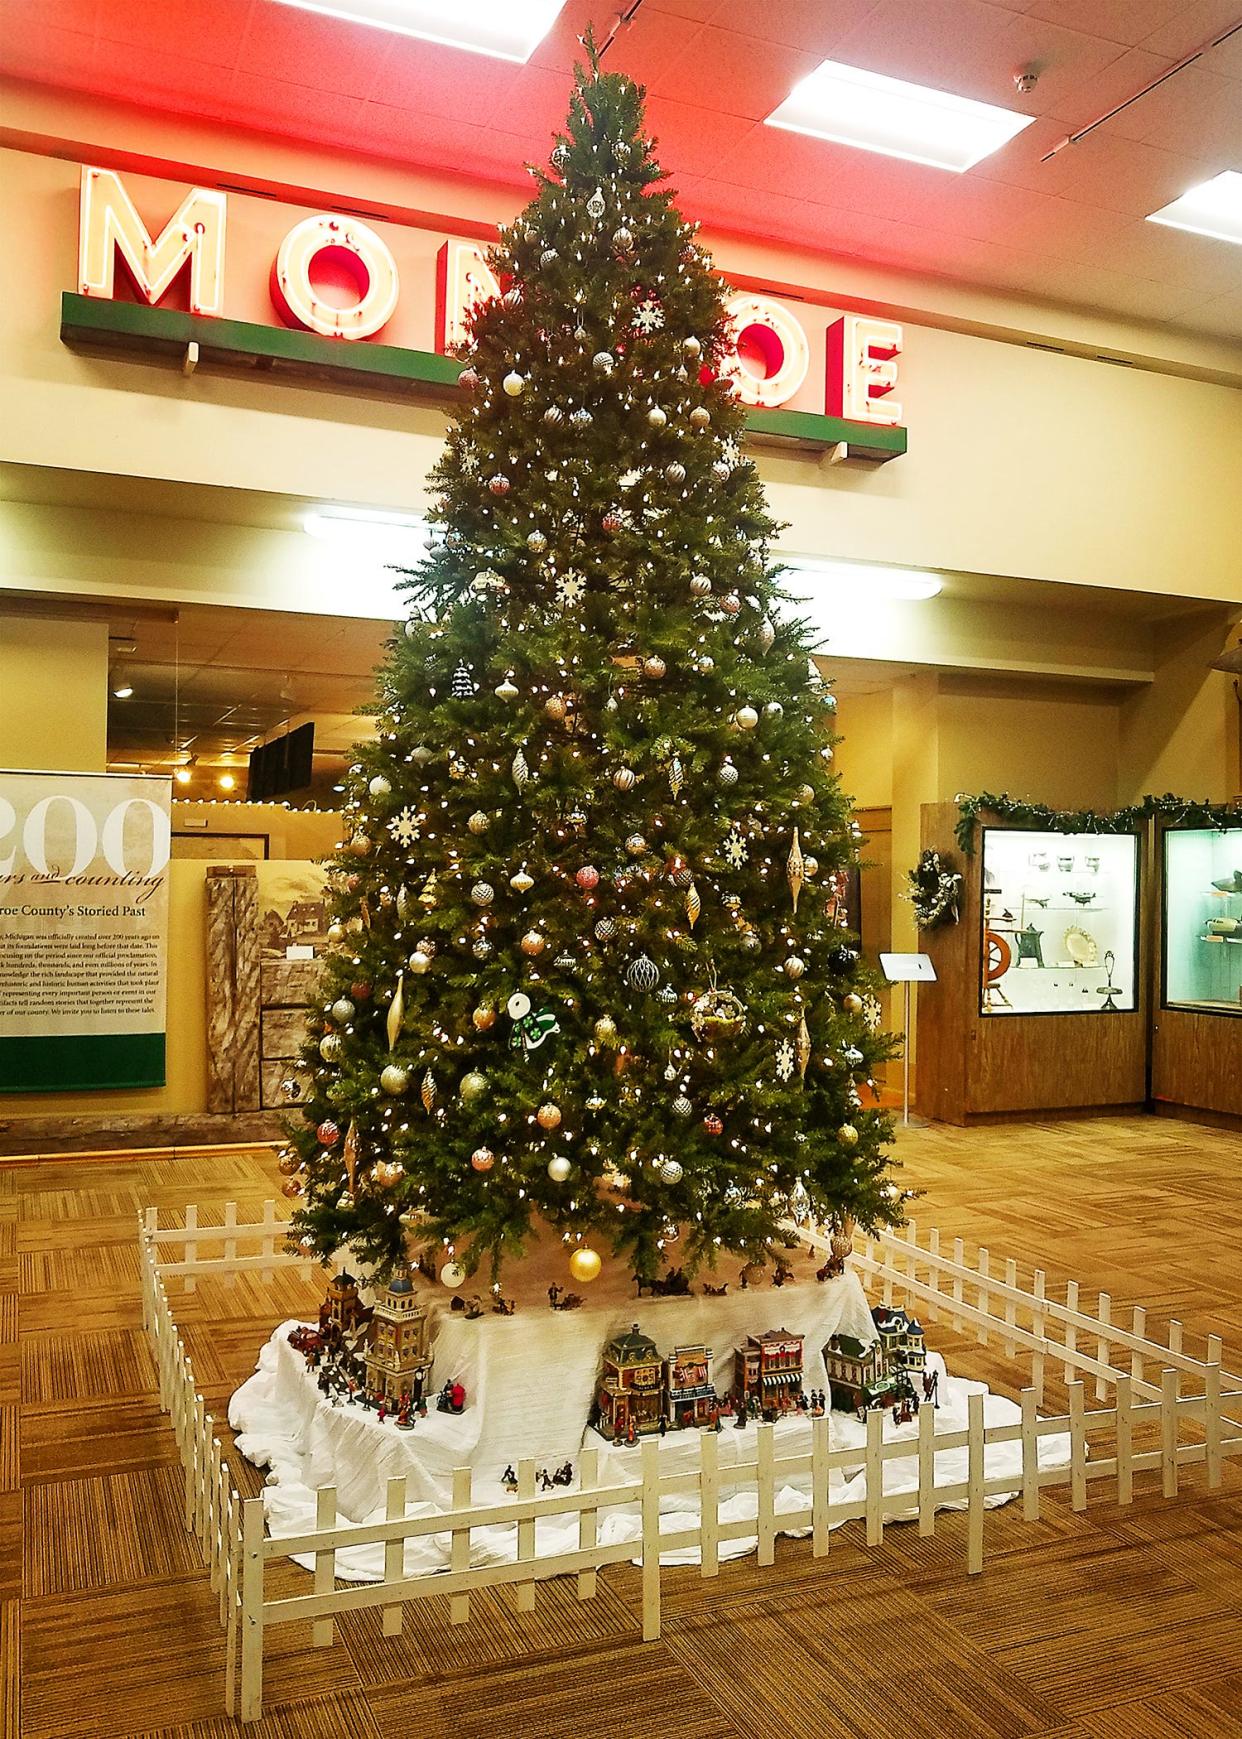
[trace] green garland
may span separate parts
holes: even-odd
[[[954,833],[964,855],[973,855],[975,824],[981,812],[998,815],[1012,821],[1028,824],[1036,829],[1069,834],[1115,834],[1129,831],[1142,822],[1158,817],[1180,825],[1224,829],[1242,827],[1242,811],[1232,806],[1182,798],[1170,793],[1144,796],[1137,804],[1100,814],[1092,810],[1058,810],[1049,806],[1001,794],[983,793],[976,795],[959,793],[956,799],[961,814]]]

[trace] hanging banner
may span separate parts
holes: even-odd
[[[165,1082],[166,983],[171,804],[171,781],[153,777],[0,771],[0,1092],[163,1086]]]

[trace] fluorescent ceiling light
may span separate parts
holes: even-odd
[[[940,575],[924,570],[876,566],[864,563],[828,560],[794,555],[784,557],[777,551],[777,560],[782,563],[777,580],[797,603],[815,606],[835,602],[856,605],[861,603],[928,600],[939,594],[944,587]]]
[[[548,31],[561,10],[563,0],[281,0],[284,4],[462,49],[512,61],[525,62]]]
[[[303,522],[305,531],[319,540],[337,545],[350,559],[361,559],[384,566],[413,567],[424,558],[432,539],[431,527],[420,517],[392,512],[330,507],[310,511]]]
[[[1228,170],[1192,188],[1173,202],[1148,216],[1149,221],[1242,245],[1242,172]]]
[[[826,61],[799,83],[765,123],[867,150],[957,172],[963,171],[990,155],[1032,123],[1033,117],[833,61]]]

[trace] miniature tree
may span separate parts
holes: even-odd
[[[862,987],[841,896],[859,838],[832,767],[831,698],[814,672],[800,626],[784,619],[757,470],[741,450],[746,414],[719,373],[727,338],[721,283],[666,190],[643,128],[642,89],[598,67],[592,52],[535,199],[502,235],[491,263],[504,292],[474,312],[460,380],[464,395],[435,473],[439,540],[408,582],[413,612],[379,672],[378,730],[347,775],[346,840],[332,867],[333,944],[305,1058],[314,1076],[287,1167],[302,1244],[326,1257],[343,1243],[381,1267],[416,1249],[433,1251],[444,1281],[519,1250],[540,1221],[565,1240],[572,1276],[590,1280],[611,1250],[645,1276],[672,1262],[689,1272],[728,1251],[761,1262],[781,1243],[789,1218],[879,1225],[901,1216],[871,1070],[892,1048]]]

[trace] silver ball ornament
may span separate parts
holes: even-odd
[[[354,1002],[348,998],[342,997],[333,1002],[330,1012],[332,1020],[339,1026],[345,1026],[353,1019],[356,1009]]]
[[[372,798],[381,801],[391,795],[392,787],[390,782],[383,774],[374,776],[369,782],[368,787],[369,794]]]
[[[410,1079],[409,1072],[403,1065],[389,1062],[383,1069],[380,1076],[380,1084],[384,1092],[394,1096],[401,1095],[407,1091]]]
[[[668,1185],[674,1185],[680,1181],[684,1174],[684,1169],[680,1162],[671,1158],[663,1161],[659,1167],[659,1174],[661,1181]]]
[[[547,1164],[547,1175],[554,1183],[565,1183],[571,1175],[573,1169],[571,1161],[567,1157],[558,1155],[553,1157]]]
[[[502,385],[503,390],[506,395],[515,398],[520,396],[524,391],[527,383],[524,377],[516,371],[511,371],[503,378]]]

